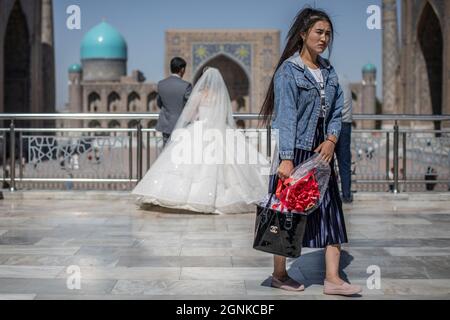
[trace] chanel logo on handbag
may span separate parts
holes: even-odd
[[[278,227],[276,226],[271,226],[270,228],[270,232],[276,234],[278,233]]]

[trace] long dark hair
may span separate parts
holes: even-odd
[[[334,35],[334,28],[331,19],[325,11],[311,8],[312,7],[304,7],[297,15],[287,35],[287,43],[276,68],[266,95],[260,114],[263,118],[262,124],[266,125],[270,123],[274,109],[274,77],[276,72],[285,60],[292,56],[297,51],[302,51],[304,44],[300,33],[308,33],[317,21],[326,21],[330,24],[331,30],[331,36],[328,48],[329,54],[331,54]]]

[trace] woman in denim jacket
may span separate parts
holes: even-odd
[[[271,122],[274,129],[278,131],[279,166],[276,175],[272,176],[269,188],[270,194],[275,190],[279,179],[287,179],[294,168],[318,152],[324,160],[331,164],[332,172],[327,190],[320,207],[309,215],[302,246],[313,248],[325,248],[326,274],[324,289],[324,294],[354,295],[362,291],[361,286],[351,285],[339,277],[340,246],[348,241],[340,196],[334,169],[334,153],[341,129],[341,111],[344,103],[343,92],[339,85],[337,74],[328,61],[320,56],[328,47],[330,53],[334,34],[333,25],[328,15],[324,11],[306,8],[299,12],[294,23],[289,32],[287,44],[278,65],[261,111],[266,124]],[[286,257],[274,256],[274,271],[272,279],[272,287],[294,291],[304,291],[304,286],[288,276],[286,269]]]

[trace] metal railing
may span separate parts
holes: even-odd
[[[142,121],[158,119],[158,114],[140,113],[115,114],[108,113],[104,114],[81,113],[77,114],[0,114],[0,119],[10,123],[8,128],[0,128],[0,135],[3,175],[3,181],[9,182],[9,188],[14,192],[17,183],[41,183],[45,182],[62,183],[127,183],[129,189],[143,177],[145,160],[147,169],[151,166],[153,149],[158,153],[161,138],[155,129],[142,127]],[[401,123],[413,121],[419,123],[444,123],[450,121],[450,116],[378,115],[353,115],[354,121],[381,121],[386,124],[383,129],[362,129],[353,131],[353,151],[354,157],[353,182],[358,186],[373,185],[388,185],[392,192],[399,193],[401,185],[406,190],[408,185],[425,185],[450,184],[449,170],[450,164],[450,129],[442,129],[438,130],[406,128],[400,127]],[[35,134],[48,134],[40,137],[56,143],[56,134],[74,133],[83,134],[85,149],[91,152],[94,144],[100,142],[109,146],[111,136],[98,136],[98,134],[126,134],[117,138],[122,149],[128,149],[127,161],[124,161],[124,166],[128,166],[127,176],[108,178],[95,176],[94,178],[80,177],[24,177],[24,166],[22,162],[25,144],[29,153],[33,144],[50,149],[52,144],[41,144]],[[19,120],[32,122],[39,120],[136,120],[136,127],[132,128],[24,128],[17,128],[16,124]],[[432,172],[423,179],[418,179],[419,174],[412,169],[419,163],[423,166],[427,166],[427,159],[416,163],[414,157],[419,158],[423,155],[440,158],[429,162],[442,167],[439,176],[445,178],[439,179]],[[274,143],[270,126],[266,128],[252,129],[243,129],[244,134],[253,131],[265,135],[265,143],[261,143],[261,137],[257,138],[258,150],[265,153],[270,160]],[[235,119],[256,123],[259,119],[258,114],[234,114]],[[52,160],[59,155],[33,148],[44,154],[43,158]],[[417,149],[414,141],[424,141],[423,147]],[[375,142],[377,146],[366,150],[364,146]],[[118,157],[119,153],[111,152],[111,158]],[[80,137],[73,137],[78,143]],[[414,177],[407,179],[407,173]],[[61,135],[60,138],[73,139]],[[17,159],[21,160],[17,168]],[[408,143],[413,144],[408,150]],[[9,160],[6,159],[9,150]],[[429,143],[431,149],[427,150]]]

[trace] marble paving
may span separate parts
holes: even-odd
[[[447,200],[433,201],[415,200],[363,200],[344,207],[350,242],[343,246],[341,265],[342,276],[364,287],[363,295],[351,298],[323,295],[324,259],[322,250],[305,249],[301,258],[288,260],[290,276],[306,284],[306,290],[301,293],[291,293],[269,287],[272,266],[272,256],[252,249],[254,213],[225,216],[172,212],[153,207],[142,211],[131,199],[103,200],[49,200],[13,199],[0,200],[0,299],[199,299],[450,299],[450,195]],[[368,286],[368,279],[372,274],[368,268],[378,269],[380,273],[380,288]]]

